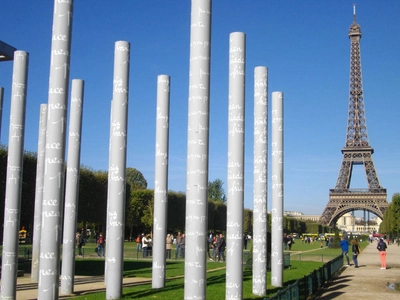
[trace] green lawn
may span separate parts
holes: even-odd
[[[288,286],[321,266],[325,263],[341,254],[341,249],[326,248],[324,242],[321,248],[320,242],[314,242],[314,244],[302,244],[298,238],[292,246],[290,253],[291,267],[284,270],[284,286]],[[166,278],[181,277],[167,280],[166,287],[161,289],[152,289],[151,284],[138,285],[124,288],[123,293],[123,299],[183,299],[184,295],[184,263],[183,259],[175,260],[175,249],[172,250],[172,260],[167,260]],[[142,259],[142,253],[136,251],[136,242],[125,242],[124,247],[124,277],[132,277],[151,278],[152,274],[152,263],[151,259]],[[225,299],[225,269],[221,270],[220,268],[226,265],[222,263],[208,261],[207,264],[207,298],[216,300],[221,299]],[[87,243],[84,247],[84,258],[77,258],[75,267],[76,275],[91,276],[99,276],[104,275],[104,259],[92,259],[98,255],[94,251],[95,243]],[[266,297],[259,297],[252,295],[252,280],[251,271],[245,269],[243,281],[243,299],[263,299]],[[105,299],[105,293],[96,293],[78,297],[76,299]],[[277,293],[278,289],[270,286],[270,272],[267,272],[267,284],[269,297]],[[25,261],[19,264],[19,268],[23,268],[26,272],[30,272],[30,261]],[[20,245],[20,252],[25,254],[31,245]],[[250,242],[246,250],[244,250],[244,258],[250,254],[251,244]],[[365,241],[360,243],[362,249],[369,243]],[[349,254],[351,258],[351,250]]]
[[[184,279],[182,278],[167,280],[165,288],[159,289],[152,289],[151,284],[147,284],[124,288],[123,293],[123,299],[163,299],[170,300],[183,299],[184,295]],[[206,265],[209,271],[207,274],[207,298],[215,300],[225,299],[225,270],[214,270],[225,265],[220,263],[210,262]],[[286,286],[296,281],[297,279],[309,274],[314,270],[323,265],[319,262],[294,261],[290,269],[284,269],[284,285]],[[125,262],[124,278],[126,276],[151,277],[151,262],[135,261]],[[264,299],[265,297],[260,297],[252,295],[252,280],[251,271],[245,269],[243,283],[243,299]],[[184,261],[177,262],[167,262],[167,278],[173,276],[183,276],[184,272]],[[105,299],[105,293],[95,293],[75,298],[78,299],[86,299],[90,300],[101,299]],[[267,278],[268,296],[274,295],[279,289],[270,286],[270,272],[267,272]],[[92,260],[82,260],[82,263],[86,261],[94,261]]]

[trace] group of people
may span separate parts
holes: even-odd
[[[377,250],[379,251],[381,266],[381,270],[385,270],[386,268],[386,253],[387,245],[384,240],[383,238],[380,238],[377,243]],[[352,254],[352,259],[354,263],[355,268],[359,268],[358,259],[358,255],[360,254],[361,250],[357,240],[353,239],[351,242]],[[344,255],[347,261],[347,265],[345,266],[350,266],[350,262],[348,253],[349,251],[349,246],[350,246],[347,240],[343,235],[341,238],[340,244],[342,251],[342,255]]]
[[[225,251],[226,245],[225,238],[222,233],[215,235],[210,234],[209,238],[207,240],[208,245],[207,249],[209,258],[212,260],[225,261]],[[171,234],[167,234],[165,242],[166,255],[166,259],[172,259],[172,250],[174,244],[176,246],[175,253],[175,259],[181,258],[184,259],[185,257],[185,250],[186,246],[184,233],[178,232],[175,237]],[[150,235],[141,234],[137,236],[136,240],[136,248],[137,252],[143,252],[143,258],[146,258],[151,255],[152,247],[152,239]],[[212,253],[209,251],[212,250]]]
[[[147,258],[148,256],[152,256],[152,250],[153,242],[150,234],[146,235],[143,233],[140,235],[138,235],[135,241],[136,243],[136,248],[137,252],[143,252],[143,258]]]
[[[90,231],[88,230],[85,231],[83,227],[81,230],[77,230],[76,235],[76,244],[78,248],[78,257],[83,257],[83,254],[82,247],[85,246],[87,240],[90,236]],[[105,240],[102,233],[101,232],[97,234],[95,234],[96,243],[96,247],[95,251],[97,252],[99,258],[100,257],[104,257],[105,252],[104,249]]]
[[[176,248],[175,258],[177,259],[178,257],[183,258],[185,257],[185,235],[179,232],[175,238],[172,234],[167,234],[166,239],[165,247],[166,251],[166,259],[171,259],[172,255],[172,245],[175,244]],[[146,235],[144,233],[137,236],[136,240],[136,248],[137,252],[143,252],[143,258],[148,258],[146,257],[152,256],[152,251],[153,243],[152,238],[150,234]]]
[[[208,247],[208,255],[210,259],[214,261],[218,258],[218,262],[219,261],[225,262],[225,251],[226,245],[225,238],[221,232],[218,236],[218,234],[213,236],[211,233],[208,239],[208,241],[209,246]],[[210,247],[212,249],[212,253],[210,256]]]

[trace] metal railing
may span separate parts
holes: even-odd
[[[328,262],[318,269],[313,271],[312,273],[298,280],[294,283],[284,289],[280,290],[277,294],[270,298],[267,299],[271,300],[302,300],[309,299],[309,297],[316,294],[327,281],[333,278],[338,271],[342,268],[343,264],[343,257],[344,256],[340,255]]]

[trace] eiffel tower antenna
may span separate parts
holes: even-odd
[[[320,223],[325,225],[334,226],[339,218],[346,213],[351,211],[360,210],[368,211],[373,213],[382,219],[385,210],[388,206],[386,189],[382,188],[375,170],[374,164],[372,158],[374,151],[369,143],[367,131],[362,80],[362,74],[360,48],[361,28],[356,21],[356,14],[355,5],[353,5],[353,22],[350,27],[348,36],[350,40],[351,53],[350,62],[350,83],[349,102],[347,130],[345,147],[341,150],[343,158],[335,188],[330,190],[329,197],[329,201],[320,219]],[[350,185],[353,167],[355,165],[363,165],[365,169],[368,185],[368,189],[350,189]]]

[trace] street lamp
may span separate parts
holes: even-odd
[[[6,61],[13,60],[14,56],[14,53],[16,50],[17,49],[5,43],[0,40],[0,61]],[[3,104],[3,100],[4,90],[1,86],[0,88],[0,134],[1,132],[2,114]]]
[[[13,60],[14,57],[14,53],[16,50],[17,49],[0,40],[0,61],[4,61]]]

